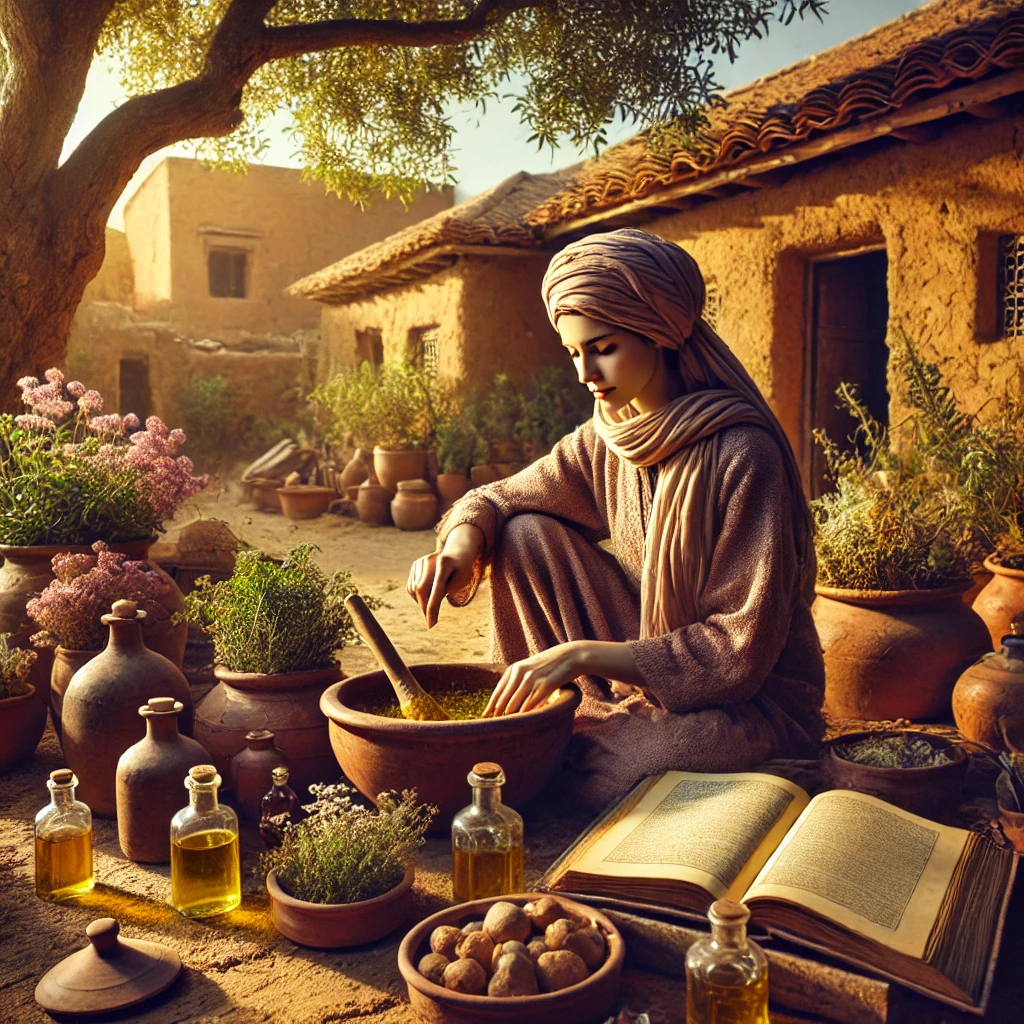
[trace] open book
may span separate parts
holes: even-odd
[[[782,778],[760,773],[710,774],[671,772],[644,780],[587,830],[547,873],[541,884],[550,890],[650,902],[705,914],[713,900],[726,897],[748,905],[753,923],[772,934],[827,953],[890,978],[917,991],[979,1014],[986,1008],[1017,857],[970,832],[937,824],[864,794],[843,790],[826,791],[812,799],[802,788]]]

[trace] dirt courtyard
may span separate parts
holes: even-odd
[[[6,1024],[39,1024],[50,1019],[33,1001],[34,988],[44,971],[86,943],[84,928],[95,917],[116,916],[126,936],[167,943],[179,953],[187,970],[168,992],[139,1010],[103,1019],[159,1024],[272,1022],[276,1024],[322,1024],[347,1020],[399,1024],[414,1021],[395,959],[401,932],[372,946],[332,953],[301,948],[277,934],[271,925],[263,882],[252,873],[261,844],[255,829],[242,827],[243,904],[236,912],[201,921],[184,919],[168,906],[169,865],[135,865],[120,853],[114,821],[94,818],[95,890],[89,896],[55,907],[34,896],[32,817],[47,802],[47,773],[63,764],[56,738],[49,728],[33,758],[0,777],[0,912],[4,917],[0,948],[0,1020]],[[391,527],[368,527],[349,517],[327,516],[315,521],[294,523],[277,514],[257,512],[239,502],[237,493],[206,493],[199,504],[183,510],[182,520],[198,514],[226,521],[237,535],[253,546],[280,554],[295,543],[310,541],[320,545],[319,561],[325,569],[349,568],[363,591],[389,603],[377,614],[408,662],[478,660],[488,654],[486,583],[470,607],[457,610],[445,605],[437,627],[428,633],[418,608],[404,591],[411,561],[433,549],[433,532],[405,533]],[[526,809],[528,885],[556,857],[588,821],[589,815],[540,799]],[[653,1010],[656,1024],[683,1019],[683,984],[646,972],[627,970],[622,1005]],[[420,918],[451,902],[449,841],[431,838],[417,863],[416,914]],[[342,666],[349,675],[376,667],[369,650],[354,646],[343,651]]]

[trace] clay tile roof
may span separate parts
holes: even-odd
[[[330,302],[346,302],[432,274],[455,262],[460,252],[477,251],[477,247],[512,247],[523,249],[538,248],[542,241],[540,229],[526,223],[526,215],[562,187],[579,165],[539,176],[520,171],[496,186],[456,206],[433,215],[296,282],[288,290],[288,294]]]
[[[935,0],[865,34],[726,94],[724,104],[708,110],[709,126],[685,147],[670,154],[652,152],[642,134],[610,148],[597,159],[586,162],[562,190],[543,201],[526,219],[528,224],[544,228],[600,212],[656,193],[660,189],[723,169],[770,151],[798,143],[817,133],[827,133],[856,122],[880,116],[947,89],[1008,70],[1024,68],[1024,3],[1020,0]]]

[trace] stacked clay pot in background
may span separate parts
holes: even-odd
[[[116,798],[119,844],[126,857],[136,862],[155,863],[168,862],[170,858],[169,832],[171,819],[183,804],[181,793],[182,783],[192,766],[208,761],[208,753],[200,743],[178,732],[178,716],[183,710],[183,704],[171,697],[153,697],[137,711],[146,724],[146,735],[137,743],[127,748],[118,760],[116,771]]]
[[[435,478],[439,497],[438,516],[443,516],[452,506],[456,502],[470,490],[472,485],[468,476],[462,473],[441,473]]]
[[[336,490],[332,487],[299,484],[289,486],[279,487],[277,491],[282,511],[287,518],[294,520],[315,519],[326,513],[331,503],[337,496]]]
[[[259,823],[261,815],[261,800],[273,785],[272,770],[278,766],[290,767],[286,755],[275,744],[274,732],[265,729],[249,731],[245,737],[247,746],[230,759],[230,780],[235,799],[235,806],[243,820]]]
[[[955,686],[952,700],[954,717],[958,728],[965,739],[984,744],[997,751],[1006,750],[1024,753],[1024,623],[1017,621],[1014,633],[1003,637],[1000,651],[987,653],[961,675]]]
[[[365,481],[359,486],[356,502],[359,519],[363,522],[374,525],[389,525],[391,521],[390,505],[392,496],[385,486]]]
[[[984,567],[993,574],[991,579],[978,595],[971,608],[982,618],[990,632],[993,649],[999,650],[1003,637],[1011,634],[1013,619],[1018,616],[1024,617],[1024,570],[1005,568],[997,554],[985,559]]]
[[[376,446],[373,452],[373,468],[379,483],[388,490],[392,498],[397,492],[397,486],[400,481],[425,478],[427,463],[427,450],[389,450]]]
[[[335,488],[341,495],[346,495],[349,487],[357,486],[370,477],[372,470],[372,455],[361,448],[356,448],[352,457],[341,472],[335,482]]]
[[[142,641],[142,626],[145,616],[132,601],[122,600],[114,603],[111,615],[104,615],[101,621],[111,629],[107,647],[74,675],[64,696],[62,711],[63,748],[67,764],[79,778],[78,796],[99,816],[114,817],[116,813],[115,775],[119,756],[130,746],[143,738],[146,729],[137,709],[155,693],[175,698],[184,704],[179,727],[187,736],[192,730],[192,698],[188,683],[181,671],[166,658],[148,649]]]
[[[68,649],[58,646],[53,649],[53,661],[50,678],[50,693],[49,700],[52,724],[59,740],[62,738],[62,726],[61,721],[63,698],[74,674],[82,667],[97,656],[101,652],[93,650],[80,650]]]
[[[390,503],[391,518],[398,528],[408,531],[422,530],[431,528],[437,520],[437,497],[425,479],[399,481],[397,495]]]
[[[0,771],[7,769],[32,755],[45,730],[47,713],[46,706],[38,699],[34,685],[28,683],[28,693],[0,700]]]

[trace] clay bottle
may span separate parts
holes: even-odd
[[[116,771],[116,795],[119,844],[126,857],[133,861],[147,863],[161,863],[170,861],[169,823],[181,804],[178,789],[182,778],[194,764],[208,761],[208,752],[198,741],[181,735],[178,730],[178,716],[183,710],[183,704],[171,697],[153,697],[137,711],[145,723],[146,736],[121,754]]]
[[[1013,633],[1002,638],[1002,646],[999,651],[985,654],[959,677],[953,691],[952,704],[956,725],[965,739],[984,744],[996,750],[1024,751],[1024,621],[1012,623]]]
[[[135,601],[121,600],[114,603],[111,614],[102,617],[102,622],[109,627],[110,637],[107,647],[74,675],[65,694],[62,709],[63,746],[68,765],[80,779],[79,794],[97,816],[114,817],[116,813],[116,769],[119,757],[127,748],[143,738],[147,729],[137,710],[153,693],[170,696],[184,705],[179,720],[179,730],[188,736],[192,729],[192,698],[187,680],[171,661],[145,647],[141,633],[145,613],[137,609]]]
[[[247,732],[246,737],[247,747],[232,757],[230,764],[231,785],[235,795],[235,805],[243,820],[259,823],[261,815],[261,800],[272,786],[272,772],[275,767],[288,765],[286,755],[274,745],[274,732],[264,729]]]

